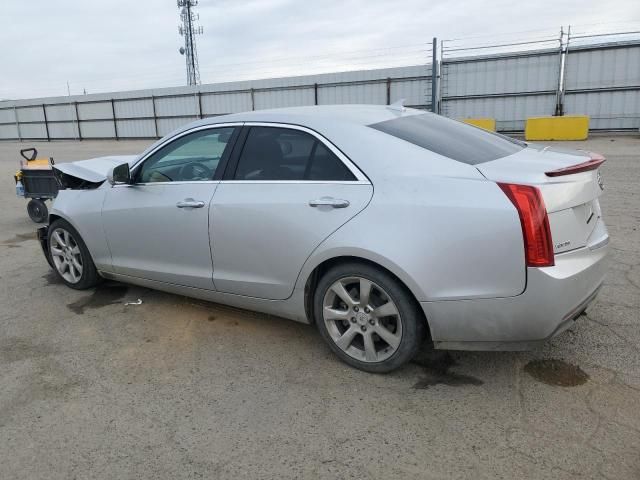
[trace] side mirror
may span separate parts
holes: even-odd
[[[129,167],[129,163],[124,163],[113,168],[108,172],[107,176],[107,180],[111,185],[120,184],[131,184],[131,176]]]

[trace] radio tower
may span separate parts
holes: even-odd
[[[186,62],[187,82],[188,85],[196,85],[200,84],[200,78],[195,36],[204,32],[202,27],[194,24],[199,19],[199,15],[193,12],[193,8],[198,5],[198,0],[177,0],[177,5],[180,10],[180,16],[182,23],[178,29],[179,33],[184,37],[184,47],[180,47],[179,51],[181,55],[185,55]]]

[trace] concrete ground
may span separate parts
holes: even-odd
[[[640,137],[598,137],[569,145],[601,152],[609,158],[602,170],[606,186],[601,205],[612,237],[610,275],[598,299],[570,330],[537,351],[522,353],[428,353],[396,373],[375,376],[348,367],[334,357],[311,326],[125,285],[108,284],[94,291],[73,291],[58,282],[44,259],[25,209],[26,201],[15,196],[12,175],[18,166],[18,143],[0,143],[0,479],[141,478],[557,478],[640,478]],[[148,142],[83,141],[36,144],[42,154],[64,161],[108,154],[140,152]],[[125,307],[124,303],[141,299],[143,304]]]

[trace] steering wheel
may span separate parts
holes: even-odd
[[[178,176],[181,181],[196,180],[208,180],[212,179],[213,171],[209,168],[203,164],[199,162],[191,162],[184,165],[180,168]]]

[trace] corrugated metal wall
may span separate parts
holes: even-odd
[[[0,139],[145,138],[161,137],[184,124],[203,117],[244,111],[291,106],[353,103],[388,104],[403,98],[408,106],[431,109],[431,65],[416,66],[249,81],[138,91],[0,102]],[[560,49],[551,49],[460,58],[444,58],[440,64],[439,103],[441,113],[452,118],[488,117],[496,119],[498,131],[523,131],[526,117],[554,115],[560,97],[566,114],[585,114],[590,116],[592,129],[637,129],[640,125],[640,41],[568,48],[564,69],[564,97],[559,96]]]
[[[161,137],[187,123],[203,117],[253,110],[292,106],[350,103],[385,104],[404,98],[407,105],[425,108],[430,106],[431,84],[431,65],[394,68],[251,81],[115,93],[0,102],[0,139],[78,139],[101,138],[148,138]]]
[[[527,116],[550,115],[554,113],[560,70],[560,51],[555,49],[540,51],[443,60],[441,67],[441,113],[449,117],[458,119],[478,117],[496,118],[497,129],[503,131],[522,131]]]
[[[619,43],[597,47],[575,47],[569,51],[565,64],[565,79],[564,110],[565,114],[585,114],[590,116],[590,129],[611,130],[640,128],[640,43]]]

